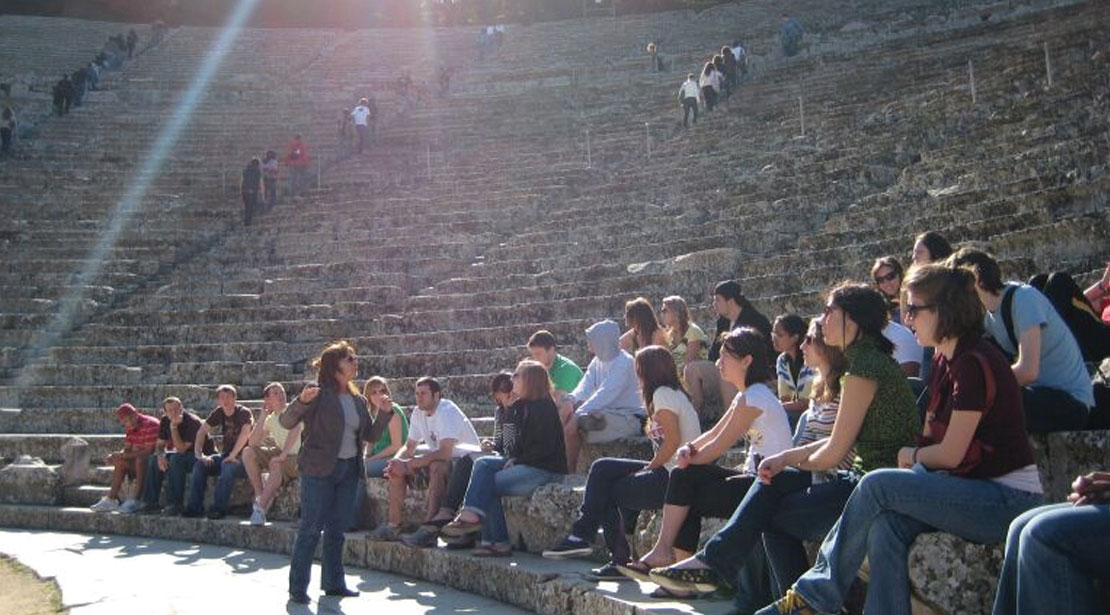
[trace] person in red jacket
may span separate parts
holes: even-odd
[[[298,133],[289,145],[283,162],[290,167],[291,175],[290,195],[294,196],[300,193],[307,184],[310,160],[307,146]]]

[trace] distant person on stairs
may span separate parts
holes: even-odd
[[[128,31],[126,42],[126,47],[129,59],[133,58],[134,54],[139,38],[135,30],[133,28]]]
[[[678,94],[678,98],[683,108],[683,124],[684,128],[688,128],[691,112],[693,116],[693,123],[696,124],[698,117],[698,102],[701,97],[701,91],[693,73],[689,73],[686,80],[680,87]]]
[[[284,161],[291,171],[291,181],[289,189],[290,196],[298,196],[307,187],[310,161],[309,154],[307,146],[298,133],[288,146]]]
[[[270,210],[277,204],[278,196],[277,184],[280,171],[277,153],[272,150],[268,150],[263,157],[261,165],[262,177],[264,192],[264,200],[266,212]]]
[[[716,69],[712,61],[707,61],[704,66],[699,80],[699,84],[705,104],[706,112],[710,112],[715,108],[718,98],[718,93],[720,90],[720,74]]]
[[[242,172],[241,189],[241,194],[244,205],[244,226],[250,226],[254,215],[259,209],[259,196],[262,180],[261,161],[256,157],[251,159]]]
[[[68,113],[72,102],[74,93],[72,84],[67,75],[63,75],[59,81],[54,86],[52,91],[54,111],[60,118]]]
[[[786,13],[782,13],[780,17],[780,41],[784,56],[789,57],[796,55],[800,49],[801,44],[804,36],[804,30],[801,24],[795,19]]]
[[[369,139],[369,120],[371,112],[366,98],[362,98],[356,107],[351,111],[350,115],[353,120],[358,137],[358,152],[361,156]]]
[[[587,443],[602,443],[636,435],[640,432],[645,410],[639,391],[632,356],[619,348],[620,331],[617,324],[610,320],[603,320],[585,330],[589,349],[595,356],[587,368],[585,376],[573,392],[567,396],[575,408],[573,423]]]
[[[12,143],[16,132],[17,124],[15,114],[11,107],[5,107],[0,114],[0,156],[6,156],[11,153]]]
[[[143,495],[144,509],[156,513],[164,478],[168,480],[165,508],[161,509],[161,514],[169,516],[182,514],[183,508],[187,473],[195,466],[196,457],[193,450],[197,432],[201,429],[202,421],[194,412],[184,410],[181,400],[175,397],[168,397],[162,402],[163,414],[159,422],[158,438],[155,444],[154,454],[150,459]],[[214,442],[209,438],[204,445],[203,455],[215,454]]]
[[[149,456],[153,453],[159,430],[159,420],[140,413],[130,403],[123,403],[116,411],[116,418],[125,428],[124,448],[107,456],[107,463],[113,466],[112,483],[108,494],[90,507],[95,512],[110,512],[117,511],[129,513],[138,511],[140,507],[139,499],[145,479]],[[121,507],[120,499],[124,478],[132,478],[132,494]]]

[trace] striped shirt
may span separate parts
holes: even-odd
[[[781,353],[776,362],[776,372],[778,384],[778,394],[780,399],[788,401],[806,400],[810,398],[815,373],[813,369],[806,365],[802,364],[795,377],[791,369],[789,355]]]
[[[839,398],[829,402],[823,403],[812,399],[808,408],[799,420],[794,439],[794,446],[801,446],[830,437],[833,429],[840,402]],[[854,445],[835,468],[822,472],[813,472],[813,479],[815,483],[825,482],[834,477],[839,470],[849,470],[853,465],[856,455]]]
[[[153,448],[158,439],[160,428],[160,421],[153,417],[140,413],[136,414],[136,422],[133,428],[126,430],[125,435],[125,445],[130,445],[133,449]]]

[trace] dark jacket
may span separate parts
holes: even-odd
[[[298,467],[301,474],[316,477],[327,477],[334,469],[341,443],[345,421],[337,390],[332,387],[323,387],[311,404],[305,405],[297,397],[279,417],[279,423],[288,430],[304,421],[302,446],[298,456]],[[357,456],[361,475],[363,471],[362,454],[366,444],[372,441],[372,430],[373,422],[368,411],[368,401],[361,395],[354,395],[356,410],[359,415],[358,451]]]
[[[555,403],[550,399],[529,401],[519,400],[510,407],[505,414],[500,445],[504,448],[503,455],[511,459],[517,464],[526,465],[556,474],[566,474],[567,464],[562,425]],[[509,431],[514,432],[514,436],[510,436],[511,442],[507,442],[504,434]]]

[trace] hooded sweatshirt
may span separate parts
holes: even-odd
[[[600,411],[632,415],[646,413],[641,397],[632,356],[619,348],[620,329],[618,325],[609,319],[593,324],[586,331],[587,339],[594,343],[595,356],[590,363],[582,380],[570,395],[577,402],[582,402],[575,412],[579,415]]]

